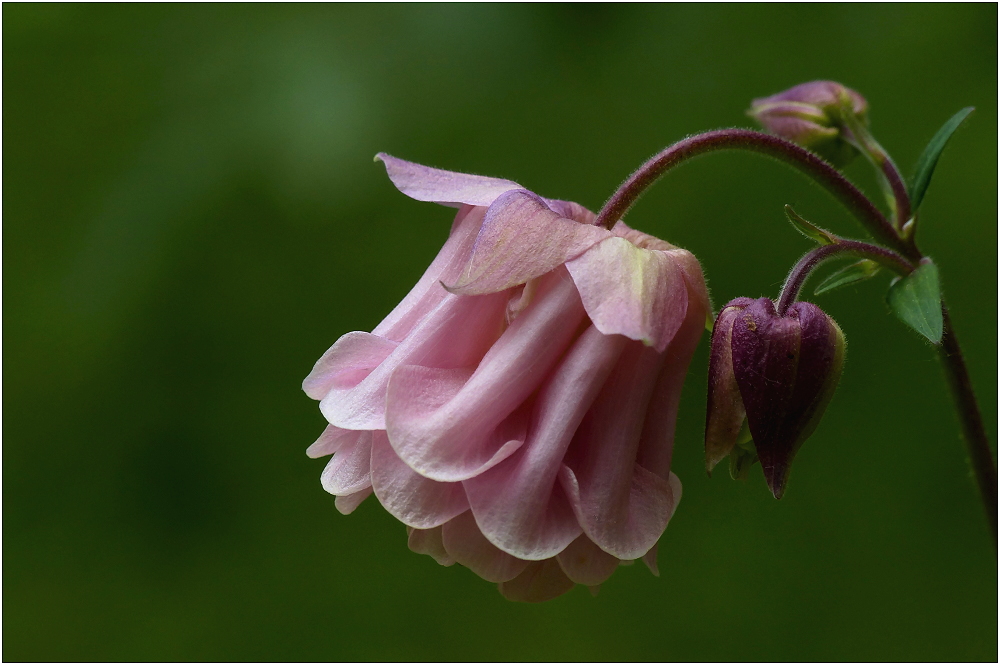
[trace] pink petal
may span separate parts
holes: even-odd
[[[344,445],[357,439],[361,433],[353,430],[345,430],[328,425],[320,436],[306,451],[307,456],[311,458],[317,458],[332,454],[336,452]]]
[[[567,592],[573,588],[574,584],[565,574],[555,559],[548,559],[544,561],[531,562],[520,575],[510,581],[501,583],[499,589],[502,595],[509,600],[523,602],[544,602],[555,598]]]
[[[321,401],[335,385],[353,385],[358,383],[389,356],[398,347],[397,343],[368,333],[360,332],[350,332],[339,338],[316,363],[312,371],[303,382],[303,389],[309,397]]]
[[[556,559],[567,577],[575,583],[595,587],[608,579],[619,565],[620,560],[608,554],[595,545],[586,535],[581,535],[557,555]]]
[[[597,217],[594,213],[576,202],[542,198],[548,207],[562,217],[573,220],[579,223],[587,225],[593,225]]]
[[[402,341],[426,315],[434,309],[447,294],[441,282],[450,284],[459,278],[467,263],[472,247],[483,221],[486,209],[482,207],[463,206],[456,216],[449,238],[416,285],[380,324],[373,330],[373,334],[396,341]]]
[[[442,526],[442,538],[444,546],[449,556],[487,581],[496,582],[504,582],[515,578],[527,567],[529,562],[517,559],[493,546],[480,532],[470,512],[465,512]]]
[[[579,429],[569,451],[560,477],[584,531],[599,547],[620,559],[638,559],[653,546],[664,530],[674,507],[670,486],[666,480],[636,464],[636,459],[645,418],[665,356],[648,347],[633,342],[627,347]]]
[[[521,559],[542,560],[556,555],[581,534],[581,529],[561,487],[557,486],[556,479],[566,451],[577,429],[629,340],[619,336],[604,336],[591,325],[576,342],[536,397],[525,445],[503,462],[464,483],[477,522],[484,535],[499,548]]]
[[[474,245],[468,265],[458,282],[445,285],[452,293],[467,294],[491,293],[509,288],[551,271],[605,238],[611,238],[611,233],[605,229],[579,223],[561,216],[549,208],[542,199],[524,189],[503,193],[487,210],[484,222]]]
[[[442,566],[449,566],[454,565],[455,561],[445,550],[442,539],[442,527],[438,526],[430,529],[416,529],[408,527],[408,546],[411,551],[420,554],[426,554],[432,557]]]
[[[681,326],[665,353],[665,359],[657,381],[643,427],[637,459],[638,464],[665,479],[669,479],[677,410],[686,373],[698,342],[704,330],[704,324],[708,311],[708,300],[693,296],[688,301],[688,310]],[[689,293],[696,293],[693,288]]]
[[[370,430],[385,429],[386,390],[391,374],[401,365],[411,364],[439,368],[475,367],[500,334],[505,323],[508,294],[501,293],[474,297],[461,297],[448,294],[378,366],[353,385],[346,382],[334,384],[320,404],[320,408],[330,424],[347,429]]]
[[[521,189],[520,185],[509,180],[452,172],[425,166],[390,156],[384,153],[378,153],[375,158],[385,164],[388,176],[393,183],[402,193],[416,200],[440,203],[454,207],[464,204],[480,206],[488,206],[501,194],[512,189]]]
[[[373,433],[371,460],[371,480],[376,496],[389,513],[408,526],[422,530],[437,527],[470,508],[461,483],[443,483],[424,478],[404,464],[390,446],[386,432],[381,430]]]
[[[441,481],[463,480],[476,476],[508,456],[523,443],[527,416],[517,409],[534,392],[569,345],[585,315],[574,285],[562,269],[542,278],[534,303],[513,321],[471,374],[454,371],[448,372],[421,367],[399,367],[390,381],[386,399],[386,426],[392,446],[405,463],[423,476]]]
[[[372,488],[368,487],[352,494],[337,496],[335,502],[335,506],[340,513],[344,515],[350,515],[366,498],[372,494]]]
[[[357,438],[352,442],[344,443],[327,465],[321,475],[321,482],[324,489],[328,492],[335,495],[346,495],[358,492],[371,486],[370,467],[372,440],[372,432],[357,432]]]
[[[682,269],[668,251],[640,249],[624,238],[610,237],[565,264],[578,287],[587,312],[597,328],[606,334],[619,334],[645,343],[662,352],[669,343],[684,317],[687,308],[688,294]]]

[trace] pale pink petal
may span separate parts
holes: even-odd
[[[465,270],[457,283],[444,283],[451,292],[461,294],[491,293],[512,287],[549,272],[606,238],[611,238],[611,232],[595,226],[582,224],[566,218],[551,210],[542,199],[524,189],[504,193],[488,209]]]
[[[577,432],[569,451],[560,477],[584,531],[599,547],[620,559],[636,559],[646,553],[660,537],[674,508],[673,496],[667,480],[635,464],[645,417],[665,357],[651,348],[632,342],[624,352]]]
[[[444,547],[442,537],[442,527],[438,526],[430,529],[415,529],[408,526],[408,548],[415,553],[429,555],[442,566],[449,566],[454,565],[455,561],[447,552]]]
[[[514,320],[467,379],[459,372],[444,372],[415,367],[399,367],[390,381],[386,399],[386,426],[392,446],[407,465],[426,477],[442,481],[462,480],[478,475],[511,454],[523,441],[526,415],[510,418],[542,382],[576,335],[585,315],[575,287],[564,270],[559,269],[542,279],[533,304]]]
[[[434,309],[447,294],[441,282],[450,284],[459,278],[468,261],[468,257],[483,221],[486,209],[482,207],[463,206],[456,216],[449,238],[432,263],[415,286],[381,323],[373,330],[373,334],[397,341],[402,341],[426,315]]]
[[[467,567],[485,580],[493,582],[504,582],[515,578],[527,567],[529,562],[517,559],[493,546],[480,532],[471,513],[467,512],[454,518],[442,527],[442,540],[448,555],[457,562]]]
[[[345,430],[328,425],[320,436],[313,444],[309,446],[306,452],[307,456],[311,458],[317,458],[332,454],[336,452],[347,443],[355,441],[362,433],[354,430]]]
[[[637,459],[638,464],[665,479],[669,478],[677,412],[684,380],[693,354],[704,329],[704,324],[708,311],[708,300],[695,296],[696,291],[691,288],[687,312],[680,328],[666,351],[663,365],[646,414]]]
[[[567,262],[566,266],[578,287],[586,310],[594,325],[605,334],[620,334],[652,346],[660,353],[666,348],[682,321],[687,308],[688,294],[683,271],[668,251],[641,249],[624,238],[611,237],[592,247],[576,258]]]
[[[499,589],[502,595],[509,600],[521,602],[544,602],[555,598],[567,592],[573,588],[574,584],[562,570],[555,558],[542,561],[531,562],[520,575],[510,581],[501,583]]]
[[[370,430],[385,429],[386,390],[391,374],[401,365],[411,364],[439,368],[475,367],[497,339],[505,326],[506,308],[510,294],[500,293],[474,297],[461,297],[448,294],[431,313],[424,317],[411,333],[382,363],[354,385],[335,383],[320,404],[321,411],[331,424],[347,429]]]
[[[674,490],[681,485],[675,475],[671,473],[669,482],[636,464],[622,500],[615,498],[612,509],[602,503],[602,491],[587,491],[569,466],[563,466],[560,479],[588,536],[604,550],[615,557],[630,559],[644,556],[662,534],[674,512],[680,497]]]
[[[456,207],[462,204],[481,206],[488,206],[501,194],[512,189],[521,189],[520,185],[508,180],[453,172],[425,166],[390,156],[384,153],[377,153],[376,158],[385,164],[388,176],[399,191],[416,200],[434,202]]]
[[[372,488],[368,487],[352,494],[337,496],[335,500],[335,506],[340,513],[344,515],[350,515],[366,498],[372,494]]]
[[[619,565],[620,560],[608,554],[595,545],[586,535],[581,535],[557,555],[556,559],[564,572],[574,583],[587,585],[593,589],[608,579]]]
[[[431,480],[419,475],[400,460],[390,445],[385,430],[373,432],[371,459],[371,481],[377,498],[389,513],[408,526],[421,530],[433,528],[468,510],[469,506],[462,483],[443,483]]]
[[[327,465],[321,475],[321,482],[324,489],[328,492],[335,495],[346,495],[355,493],[371,486],[370,469],[372,442],[372,432],[358,432],[359,436],[354,441],[344,443]]]
[[[503,462],[464,483],[472,510],[483,534],[499,548],[521,559],[540,560],[555,556],[580,535],[581,529],[562,489],[556,481],[565,453],[577,429],[628,342],[624,337],[604,335],[591,326],[578,339],[541,390],[535,401],[525,445]]]
[[[361,332],[350,332],[339,338],[315,364],[313,369],[303,382],[303,390],[309,397],[321,401],[335,385],[348,386],[357,384],[390,355],[398,347],[397,343],[372,334]]]
[[[562,217],[573,220],[579,223],[592,226],[598,217],[588,209],[575,202],[544,198],[543,196],[543,200],[550,209],[557,213]]]

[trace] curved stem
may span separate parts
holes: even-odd
[[[963,356],[956,337],[947,306],[942,301],[942,308],[944,331],[939,351],[948,384],[959,419],[963,437],[993,536],[995,548],[997,546],[998,494],[997,471]]]
[[[872,260],[903,275],[913,272],[914,265],[896,252],[864,242],[839,239],[838,243],[817,247],[805,254],[791,270],[784,284],[776,307],[778,315],[783,315],[796,300],[806,280],[812,271],[825,261],[840,254],[848,254]]]
[[[726,129],[702,133],[675,143],[650,159],[626,180],[605,205],[598,216],[597,224],[609,228],[623,216],[645,190],[667,171],[693,157],[721,150],[744,150],[765,154],[778,159],[792,166],[820,184],[848,209],[877,240],[892,247],[905,256],[916,258],[914,249],[902,240],[892,225],[861,191],[832,166],[811,152],[789,141],[756,131],[741,129]]]

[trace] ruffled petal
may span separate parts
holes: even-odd
[[[674,501],[669,483],[663,478],[637,464],[636,460],[645,418],[665,355],[633,342],[624,352],[577,432],[567,456],[560,478],[585,533],[602,549],[620,559],[636,559],[646,553],[661,536],[674,509]]]
[[[375,431],[373,435],[371,459],[371,482],[377,498],[389,513],[408,526],[423,530],[439,526],[469,509],[469,505],[461,483],[442,483],[425,478],[416,473],[400,460],[390,445],[385,431]]]
[[[328,425],[318,439],[308,447],[306,453],[309,458],[317,458],[336,453],[345,443],[349,443],[357,439],[361,433],[354,430],[346,430]]]
[[[385,153],[377,153],[376,158],[384,163],[389,177],[398,190],[415,200],[439,203],[447,206],[458,207],[462,204],[481,206],[488,206],[500,195],[512,189],[521,189],[520,185],[508,180],[453,172],[425,166],[390,156]]]
[[[587,225],[593,225],[597,218],[596,214],[576,202],[544,198],[542,199],[548,207],[562,217],[573,220],[579,223]]]
[[[683,272],[670,251],[641,249],[624,238],[610,237],[589,249],[566,265],[579,289],[585,308],[595,326],[605,334],[620,334],[652,346],[660,353],[664,350],[678,329],[687,309],[688,293]]]
[[[320,409],[330,424],[347,429],[370,430],[385,429],[386,389],[392,374],[400,365],[413,364],[437,368],[475,367],[497,339],[505,325],[506,309],[509,296],[505,293],[473,297],[461,297],[448,294],[431,313],[424,317],[405,341],[395,346],[393,351],[378,366],[352,385],[338,378],[321,402]],[[360,336],[367,333],[352,333]]]
[[[601,584],[611,576],[620,564],[620,560],[597,547],[586,535],[581,535],[557,555],[556,559],[566,576],[575,583],[593,587]]]
[[[415,553],[429,555],[439,564],[446,567],[456,564],[455,560],[449,555],[444,547],[442,537],[442,527],[438,526],[430,529],[415,529],[408,526],[408,548]]]
[[[344,443],[327,465],[321,475],[321,482],[324,489],[331,494],[338,495],[346,495],[355,493],[371,486],[370,466],[372,443],[372,431],[358,432],[354,441]]]
[[[574,285],[563,270],[557,270],[542,279],[532,305],[519,315],[492,347],[472,373],[448,372],[421,367],[399,367],[392,376],[386,396],[386,427],[391,445],[406,464],[422,475],[440,481],[456,481],[474,477],[513,453],[524,441],[527,415],[520,407],[542,382],[573,340],[585,315]]]
[[[397,347],[398,343],[364,332],[351,332],[342,336],[323,355],[315,364],[313,369],[303,382],[303,390],[309,397],[321,401],[335,385],[354,385],[361,381],[384,361]]]
[[[429,313],[448,295],[441,282],[450,284],[459,278],[468,261],[468,257],[483,221],[486,207],[463,206],[456,216],[449,238],[434,260],[414,287],[381,323],[373,330],[373,334],[395,341],[402,341],[428,313]]]
[[[667,349],[662,367],[646,415],[636,461],[644,468],[665,479],[669,479],[677,411],[684,381],[691,360],[703,331],[708,309],[708,301],[697,296],[692,288],[685,319]]]
[[[499,590],[504,597],[511,601],[539,603],[553,599],[567,592],[573,588],[574,584],[565,573],[554,558],[536,562],[531,562],[520,575],[509,581],[499,584]]]
[[[449,556],[487,581],[496,582],[504,582],[515,578],[528,566],[529,562],[517,559],[493,546],[480,532],[471,513],[467,512],[454,518],[442,527],[442,541]]]
[[[335,500],[335,506],[340,513],[344,515],[350,515],[366,498],[372,494],[372,488],[368,487],[357,492],[347,495],[337,496]]]
[[[487,210],[483,224],[476,240],[467,266],[457,283],[445,284],[451,292],[459,294],[491,293],[512,287],[549,272],[611,235],[607,230],[568,219],[550,209],[540,197],[523,189],[503,193]]]
[[[497,547],[521,559],[542,560],[556,555],[581,534],[581,529],[562,489],[556,481],[566,451],[577,429],[629,340],[619,336],[605,336],[591,326],[578,339],[541,390],[535,401],[525,445],[503,462],[464,483],[473,513],[482,532]]]

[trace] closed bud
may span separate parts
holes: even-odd
[[[813,433],[838,383],[844,360],[845,340],[837,323],[814,304],[796,302],[781,316],[770,299],[739,298],[730,302],[720,313],[713,330],[709,376],[709,397],[706,430],[706,459],[709,470],[734,450],[745,417],[768,485],[777,499],[783,494],[791,461],[803,442]]]
[[[837,166],[842,166],[849,162],[858,152],[845,138],[843,132],[843,113],[853,113],[863,124],[866,120],[867,102],[861,95],[836,82],[830,81],[814,81],[795,86],[783,92],[767,97],[753,100],[748,114],[756,120],[769,132],[816,152]]]

